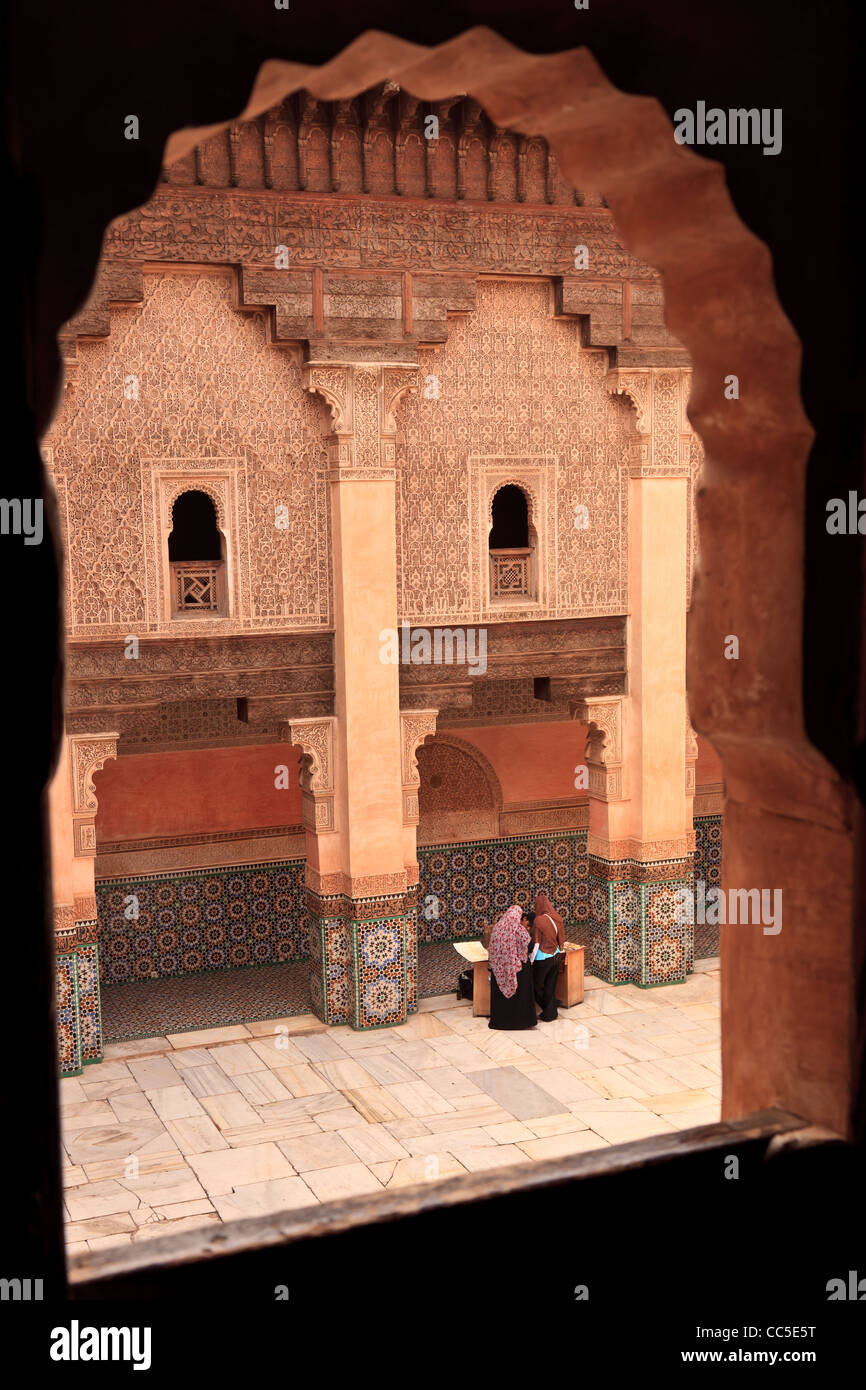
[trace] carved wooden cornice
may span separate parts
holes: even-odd
[[[624,692],[626,668],[625,618],[615,616],[483,624],[487,636],[486,671],[472,676],[466,666],[430,663],[401,665],[399,671],[402,707],[422,708],[436,706],[446,717],[484,718],[488,704],[500,714],[527,713],[526,708],[514,709],[508,699],[518,681],[531,681],[536,677],[551,678],[551,703],[561,706],[558,718],[569,719],[569,702],[593,695],[616,695]],[[539,718],[551,712],[545,702],[532,701]],[[453,629],[468,626],[452,618],[447,625]],[[502,700],[494,698],[497,685],[501,686]]]
[[[655,272],[624,251],[618,241],[608,209],[543,206],[531,210],[488,203],[435,200],[422,203],[343,193],[323,202],[321,195],[300,193],[288,201],[278,190],[160,185],[148,203],[107,229],[99,274],[86,304],[61,332],[66,357],[73,356],[76,337],[108,337],[111,302],[142,302],[141,270],[144,262],[232,265],[239,268],[238,308],[271,308],[273,341],[280,343],[307,341],[318,345],[347,336],[347,317],[332,314],[321,287],[339,277],[341,297],[353,296],[351,341],[377,344],[390,341],[390,358],[402,360],[407,345],[446,341],[448,312],[470,310],[477,274],[530,274],[555,280],[556,313],[579,318],[588,345],[610,349],[619,367],[688,367],[688,358],[665,328],[661,287]],[[385,271],[412,277],[401,294],[383,303],[383,285],[373,281]],[[631,341],[628,306],[635,294],[641,298],[641,342]],[[574,247],[586,245],[591,271],[574,273]],[[276,245],[289,248],[289,266],[275,269]],[[439,158],[449,139],[443,136]]]
[[[68,643],[66,698],[69,715],[85,711],[142,709],[178,701],[227,699],[274,700],[308,696],[332,699],[334,686],[332,634],[238,635],[215,638],[140,638],[137,659],[126,659],[126,638]]]

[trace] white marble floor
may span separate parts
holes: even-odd
[[[587,976],[585,1002],[530,1032],[497,1033],[452,995],[423,1000],[418,1013],[400,1027],[369,1033],[322,1026],[312,1015],[109,1045],[105,1061],[61,1082],[67,1248],[72,1255],[220,1222],[498,1167],[581,1152],[719,1120],[721,1096],[719,962],[705,959],[684,984],[642,990],[630,985],[613,987]]]

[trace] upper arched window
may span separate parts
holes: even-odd
[[[199,613],[219,614],[224,611],[224,549],[223,538],[218,526],[216,509],[213,500],[206,492],[191,490],[178,495],[172,510],[172,529],[167,541],[172,585],[172,608],[175,616]]]
[[[533,598],[535,578],[533,529],[530,524],[527,496],[521,487],[508,483],[497,490],[492,501],[492,521],[488,543],[490,555],[490,600]]]
[[[510,484],[500,488],[494,496],[492,506],[492,526],[489,539],[489,548],[493,550],[529,548],[529,526],[528,507],[526,495],[520,487]]]

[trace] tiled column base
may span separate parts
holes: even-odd
[[[310,917],[311,995],[314,1012],[327,1024],[347,1024],[361,1030],[397,1025],[417,1007],[417,932],[415,895],[407,892],[386,897],[351,899],[343,895],[321,896],[308,889],[307,900]]]
[[[79,1075],[85,1065],[102,1060],[103,1053],[98,954],[98,946],[93,936],[94,923],[80,923],[75,932],[59,943],[55,959],[57,1027],[60,1076]],[[81,935],[92,939],[80,941]]]
[[[608,861],[589,855],[590,906],[590,944],[588,970],[609,983],[632,983],[644,987],[683,981],[694,965],[694,925],[686,921],[679,890],[693,887],[693,868],[691,858],[643,864],[632,860]]]
[[[418,1012],[418,887],[414,886],[407,891],[405,921],[406,925],[405,938],[407,989],[407,1014]]]
[[[78,1075],[82,1072],[76,953],[72,951],[60,953],[55,956],[55,982],[56,1014],[59,1066],[61,1076]]]
[[[694,825],[696,836],[695,863],[695,882],[703,881],[705,894],[712,888],[721,888],[723,821],[722,815],[708,815],[694,818]],[[719,925],[698,922],[695,926],[695,953],[698,958],[719,955]]]
[[[86,938],[76,947],[79,1013],[81,1034],[81,1053],[83,1065],[102,1060],[103,1054],[98,945],[89,928],[95,928],[95,924],[79,924],[79,938]]]

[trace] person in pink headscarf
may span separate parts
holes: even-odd
[[[520,905],[514,905],[505,911],[492,928],[488,950],[491,975],[490,1028],[512,1031],[534,1028],[537,1024],[531,965],[529,961],[530,937],[527,917]]]

